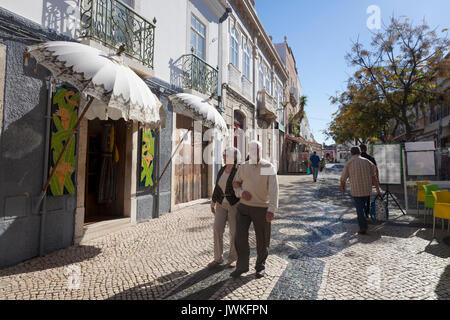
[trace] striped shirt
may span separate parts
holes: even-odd
[[[353,157],[345,164],[344,169],[341,176],[341,181],[345,182],[348,178],[350,181],[350,192],[353,197],[363,197],[370,196],[372,192],[372,180],[375,175],[376,177],[376,168],[374,164],[367,159],[357,156],[359,157]]]

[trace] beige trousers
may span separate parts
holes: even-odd
[[[218,203],[217,205],[214,223],[214,260],[219,263],[223,263],[223,235],[225,231],[226,222],[228,221],[230,244],[230,249],[228,257],[228,264],[237,260],[237,254],[235,246],[236,220],[236,216],[238,203],[232,206],[224,199],[222,205]]]

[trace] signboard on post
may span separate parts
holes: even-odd
[[[413,176],[433,176],[436,174],[435,165],[435,155],[434,157],[435,146],[434,141],[429,141],[427,142],[413,142],[405,144],[405,149],[407,152],[407,159],[408,175]]]
[[[422,152],[407,152],[407,159],[408,175],[413,176],[435,176],[435,162],[434,151],[426,151]]]
[[[434,141],[427,141],[423,142],[411,142],[405,143],[405,150],[406,152],[423,151],[434,151],[435,149],[435,145]]]
[[[382,144],[372,145],[372,154],[376,161],[379,172],[379,180],[380,184],[393,185],[397,185],[401,184],[402,172],[402,159],[401,144],[393,143],[395,144]]]

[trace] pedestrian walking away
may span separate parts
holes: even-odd
[[[313,175],[313,178],[314,182],[317,182],[317,179],[319,170],[320,160],[319,155],[318,157],[315,151],[312,156],[310,158],[311,167]]]
[[[249,237],[249,228],[251,223],[253,223],[256,239],[257,258],[255,266],[256,273],[256,277],[260,278],[264,276],[265,264],[267,258],[270,241],[271,223],[278,208],[278,194],[279,190],[277,173],[275,168],[269,161],[262,159],[262,146],[260,142],[256,141],[249,142],[250,157],[249,161],[240,166],[235,176],[233,186],[237,197],[241,198],[240,203],[237,209],[236,231],[235,244],[238,257],[237,261],[236,270],[230,275],[233,277],[238,277],[242,274],[249,271],[249,260],[250,256]]]
[[[366,234],[368,228],[365,213],[365,207],[368,201],[372,192],[372,186],[375,185],[377,194],[381,195],[381,193],[377,177],[375,165],[367,159],[361,157],[361,152],[359,147],[350,148],[352,157],[345,165],[341,177],[341,190],[344,194],[346,190],[346,182],[348,178],[350,181],[350,193],[353,198],[357,213],[358,221],[360,229],[358,233],[362,234]]]
[[[375,165],[377,174],[377,179],[379,179],[377,164],[374,158],[368,154],[367,153],[367,146],[363,144],[361,144],[360,147],[361,153],[361,157],[367,159],[373,164]],[[370,196],[367,202],[366,201],[365,212],[366,218],[369,218],[370,214],[370,206],[371,208]]]
[[[237,206],[240,200],[236,196],[233,187],[233,181],[238,169],[238,164],[240,160],[240,153],[238,149],[231,147],[225,150],[223,157],[225,165],[219,170],[211,202],[211,212],[215,215],[214,222],[214,260],[207,265],[210,269],[218,266],[223,263],[223,236],[226,224],[228,220],[230,243],[230,248],[228,256],[228,266],[232,268],[236,266],[237,255],[235,246],[236,218]]]

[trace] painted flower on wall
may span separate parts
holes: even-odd
[[[143,129],[142,132],[141,167],[141,174],[140,183],[141,187],[146,187],[154,185],[154,179],[153,174],[154,166],[153,159],[154,161],[155,141],[155,134],[153,130],[149,129]]]
[[[50,173],[63,148],[64,144],[77,120],[78,114],[79,94],[76,92],[63,87],[57,87],[53,99],[53,107],[51,139],[50,162]],[[56,170],[56,174],[51,179],[49,190],[49,195],[58,196],[66,194],[75,194],[75,177],[74,173],[76,168],[76,140],[72,139],[68,146],[60,164]]]

